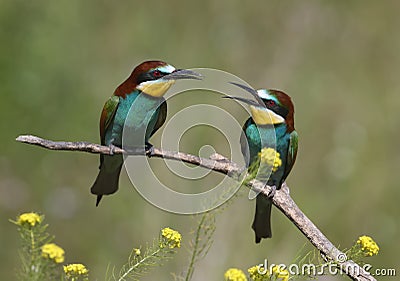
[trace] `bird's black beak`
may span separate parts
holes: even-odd
[[[253,106],[260,107],[260,104],[257,102],[253,100],[240,97],[226,96],[222,97],[224,98],[231,99],[240,101]]]
[[[225,98],[238,100],[253,106],[263,106],[264,104],[262,100],[258,95],[257,91],[254,89],[245,85],[234,82],[228,82],[231,84],[243,89],[251,94],[257,101],[240,97],[234,97],[226,96],[222,98]]]
[[[182,69],[178,69],[176,70],[170,74],[163,76],[163,79],[166,80],[176,80],[187,79],[202,80],[203,76],[200,74],[190,70]]]
[[[228,82],[231,84],[243,89],[248,92],[252,94],[253,96],[258,97],[257,91],[254,89],[245,85],[234,82]]]

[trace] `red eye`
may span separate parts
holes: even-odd
[[[154,72],[153,70],[153,76],[157,78],[161,76],[161,72],[159,70],[155,70]]]
[[[275,101],[271,100],[267,100],[266,103],[266,104],[268,107],[272,107],[275,106],[276,102],[275,104]]]

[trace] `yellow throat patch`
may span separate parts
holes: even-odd
[[[272,111],[267,109],[260,109],[256,107],[250,105],[250,109],[252,117],[254,121],[257,125],[273,125],[280,124],[285,122],[284,118]]]
[[[137,88],[146,94],[147,94],[153,97],[162,97],[169,89],[175,82],[174,80],[163,81],[159,81],[155,80],[156,81],[147,81],[139,84]]]

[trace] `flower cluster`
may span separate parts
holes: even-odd
[[[163,229],[162,228],[161,234],[163,241],[170,249],[176,248],[180,248],[180,244],[182,236],[181,235],[179,232],[168,227]],[[164,243],[162,243],[162,247],[164,244]]]
[[[242,270],[235,268],[231,268],[227,270],[224,275],[224,280],[227,281],[247,281],[247,280],[246,276]]]
[[[379,251],[379,247],[377,244],[371,237],[365,235],[358,238],[357,243],[360,246],[362,251],[364,252],[365,256],[370,256],[377,255]]]
[[[17,219],[16,223],[21,226],[26,225],[33,227],[37,224],[40,224],[42,221],[42,216],[39,215],[39,214],[32,212],[30,213],[24,213],[20,215]]]
[[[250,278],[254,281],[265,281],[269,280],[269,278],[267,274],[262,274],[259,272],[263,272],[266,270],[258,265],[256,266],[254,266],[248,269],[248,274],[249,272]]]
[[[275,150],[276,149],[270,148],[263,148],[258,154],[259,157],[262,164],[267,164],[267,165],[272,167],[272,171],[274,172],[282,165],[282,161],[280,157],[280,153]]]
[[[89,270],[82,264],[70,264],[63,267],[67,278],[69,279],[72,278],[87,277],[88,275]]]
[[[42,251],[42,255],[45,259],[46,258],[53,260],[56,263],[62,263],[64,260],[64,254],[65,254],[64,250],[60,247],[53,243],[50,243],[43,245],[41,249]]]
[[[276,265],[272,267],[272,274],[275,278],[275,280],[288,281],[290,276],[288,270],[286,269],[284,269],[280,266]]]
[[[266,281],[273,280],[288,281],[290,276],[288,270],[282,268],[281,266],[275,265],[268,271],[258,265],[250,268],[248,270],[250,277],[253,281]]]

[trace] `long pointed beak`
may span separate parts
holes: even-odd
[[[252,88],[242,84],[234,82],[229,82],[229,83],[238,87],[248,92],[261,104],[263,104],[263,103],[262,99],[259,96],[256,90]],[[245,102],[244,100],[243,102]]]
[[[225,96],[221,98],[224,98],[231,99],[240,101],[245,103],[256,107],[260,107],[261,105],[257,102],[253,100],[240,97],[235,97],[227,96]]]
[[[228,82],[231,84],[241,88],[245,90],[253,95],[254,95],[258,96],[257,91],[254,89],[245,85],[234,82]]]
[[[163,76],[163,79],[166,80],[176,80],[187,79],[202,80],[203,76],[200,74],[190,70],[182,69],[178,69],[176,70],[170,74]]]

